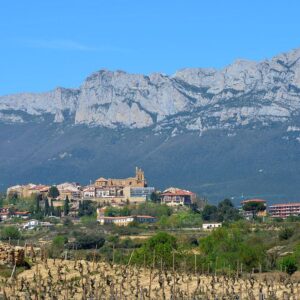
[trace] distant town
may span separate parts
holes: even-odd
[[[97,220],[100,225],[113,224],[120,226],[126,226],[132,222],[145,223],[154,223],[158,220],[155,216],[147,215],[129,215],[111,216],[106,214],[107,207],[121,208],[129,204],[136,205],[149,201],[175,208],[195,206],[197,210],[203,210],[208,204],[206,199],[202,198],[191,191],[175,187],[170,187],[162,191],[157,190],[156,188],[148,185],[144,172],[141,168],[136,167],[135,176],[122,179],[116,179],[100,177],[87,186],[83,186],[78,183],[72,182],[67,182],[52,186],[31,183],[24,185],[18,185],[12,186],[7,189],[6,197],[12,204],[14,199],[21,199],[36,198],[40,207],[43,208],[47,215],[52,215],[58,217],[70,216],[74,217],[78,216],[80,209],[86,201],[95,203],[97,207]],[[260,199],[249,199],[241,202],[239,210],[241,216],[249,220],[255,217],[287,218],[291,216],[300,216],[300,203],[286,203],[276,204],[268,206],[266,200]],[[0,220],[2,221],[17,217],[28,220],[31,216],[31,212],[24,210],[18,210],[12,209],[12,206],[7,205],[0,208]],[[203,223],[203,229],[215,228],[221,226],[220,222]],[[24,228],[29,228],[35,224],[37,224],[32,222]],[[47,222],[43,225],[47,226]]]

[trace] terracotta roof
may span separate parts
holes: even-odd
[[[108,180],[102,177],[99,178],[95,181],[103,181],[107,182]]]
[[[151,219],[153,218],[154,219],[156,218],[152,216],[142,215],[137,215],[136,217],[140,218]]]
[[[268,201],[261,199],[248,199],[241,202],[243,204],[252,202],[261,203],[265,203]]]
[[[276,204],[269,206],[271,207],[275,207],[290,206],[300,206],[300,202],[296,202],[298,203],[288,203]]]
[[[163,196],[183,196],[192,195],[195,193],[188,191],[182,190],[178,190],[174,192],[170,192],[162,193]]]

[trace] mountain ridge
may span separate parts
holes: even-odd
[[[87,183],[101,175],[113,177],[128,176],[136,165],[144,167],[149,182],[160,188],[175,185],[193,190],[216,202],[226,196],[235,198],[267,195],[272,201],[289,200],[296,201],[300,196],[297,186],[300,176],[297,171],[300,166],[300,48],[259,62],[239,60],[221,70],[210,68],[191,68],[179,70],[171,76],[158,73],[148,75],[134,74],[118,71],[101,70],[92,74],[76,89],[60,88],[44,93],[26,93],[0,96],[0,189],[4,189],[7,185],[27,181],[45,182],[49,184],[61,181],[76,180]]]

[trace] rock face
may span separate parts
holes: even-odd
[[[90,75],[78,89],[57,88],[49,93],[9,95],[0,97],[0,192],[10,185],[32,182],[50,184],[73,180],[86,183],[99,177],[128,177],[137,165],[143,168],[150,184],[162,189],[174,185],[194,191],[216,201],[226,197],[237,199],[248,197],[259,197],[278,202],[287,201],[299,201],[300,161],[300,48],[261,62],[238,60],[223,70],[194,68],[181,70],[171,76],[156,73],[148,76],[103,70]]]
[[[28,115],[42,118],[46,114],[51,114],[54,122],[61,123],[69,120],[74,124],[82,124],[112,128],[123,127],[132,129],[152,127],[157,131],[172,127],[178,131],[193,130],[203,131],[216,128],[229,129],[258,122],[265,125],[275,122],[284,122],[299,112],[300,104],[300,49],[257,63],[243,60],[237,60],[231,65],[221,70],[211,69],[184,69],[171,76],[155,73],[148,76],[126,73],[122,71],[113,72],[104,70],[95,73],[88,77],[78,89],[68,89],[58,88],[51,92],[40,94],[25,94],[11,95],[0,97],[0,119],[4,122],[26,122]]]

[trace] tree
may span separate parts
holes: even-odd
[[[78,215],[79,217],[86,216],[90,216],[96,213],[96,209],[91,200],[83,200],[85,201],[80,201],[79,204]]]
[[[212,205],[206,205],[203,210],[202,212],[202,216],[203,220],[208,221],[217,221],[219,220],[218,215],[218,210],[216,206]]]
[[[290,255],[283,258],[279,261],[280,268],[284,271],[290,275],[297,271],[298,267],[297,266],[296,258],[291,255]]]
[[[60,194],[58,188],[55,186],[51,186],[49,190],[48,195],[51,199],[53,199],[57,198]]]
[[[103,246],[105,242],[105,238],[101,236],[97,233],[90,233],[86,234],[81,234],[76,237],[76,242],[75,240],[76,248],[79,249],[93,249],[97,247],[98,249],[102,247]],[[72,249],[74,246],[74,245],[70,245]]]
[[[175,237],[165,232],[160,232],[147,240],[140,249],[137,250],[134,256],[133,260],[138,263],[143,263],[143,260],[149,264],[154,261],[163,262],[165,265],[170,266],[172,265],[172,254],[177,248],[177,241]]]
[[[54,237],[52,241],[51,248],[50,246],[49,253],[50,257],[54,257],[53,258],[61,256],[61,255],[64,250],[65,245],[68,243],[68,239],[65,236],[59,235],[55,237]]]
[[[39,213],[41,209],[40,210],[40,205],[41,195],[37,194],[39,195],[36,195],[35,200],[35,213]]]
[[[160,203],[160,198],[158,193],[156,192],[152,192],[150,196],[150,200],[155,203]]]
[[[53,203],[53,199],[51,199],[50,213],[53,217],[55,215],[55,211]]]
[[[244,203],[243,208],[244,211],[248,211],[252,212],[252,214],[253,218],[259,211],[263,211],[266,210],[266,207],[264,202],[250,201],[246,201],[248,202]]]
[[[64,203],[64,216],[67,216],[69,214],[70,208],[69,203],[69,199],[67,195]]]
[[[2,231],[1,238],[4,240],[14,239],[16,240],[21,238],[21,234],[18,229],[17,227],[13,226],[6,226]]]
[[[49,216],[51,214],[51,210],[49,205],[49,201],[47,197],[46,197],[44,201],[45,203],[45,210],[44,208],[45,212],[45,216]]]
[[[239,212],[234,206],[231,200],[229,199],[225,199],[219,203],[218,206],[218,217],[219,221],[226,221],[224,222],[232,221],[236,221],[240,219],[241,217],[239,214]]]

